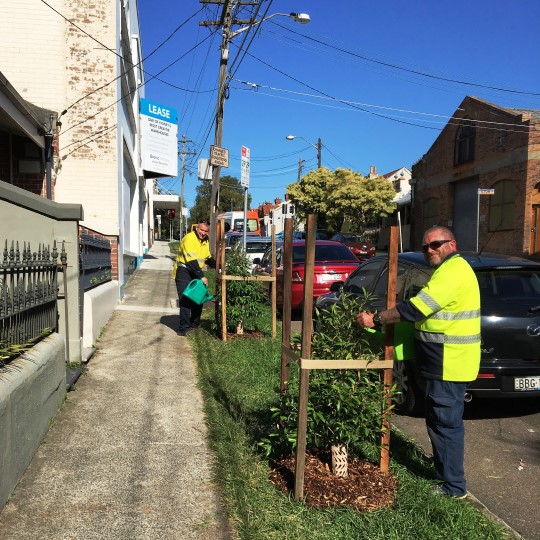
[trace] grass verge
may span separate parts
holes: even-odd
[[[215,473],[239,538],[246,540],[299,539],[335,540],[339,539],[398,540],[410,538],[432,540],[468,540],[472,538],[491,540],[508,538],[502,528],[466,501],[452,500],[432,495],[432,470],[415,445],[397,432],[392,434],[391,449],[391,466],[400,481],[394,508],[361,514],[345,508],[338,508],[321,511],[312,509],[300,502],[296,502],[275,489],[268,479],[269,464],[257,449],[257,443],[266,433],[270,420],[269,408],[277,405],[279,392],[280,340],[268,338],[258,339],[236,339],[221,343],[209,331],[199,331],[190,336],[199,371],[199,382],[204,395],[210,443],[216,456]],[[208,330],[212,322],[205,321]]]

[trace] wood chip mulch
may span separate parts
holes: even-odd
[[[238,334],[235,332],[227,332],[227,340],[242,339],[259,339],[265,337],[265,333],[258,331],[252,331],[244,330],[244,334]]]
[[[304,486],[304,500],[308,506],[319,509],[341,506],[349,507],[359,511],[372,511],[384,508],[392,507],[397,486],[397,478],[391,473],[383,474],[378,466],[368,461],[349,457],[348,464],[348,477],[344,478],[336,477],[331,473],[329,461],[322,456],[307,453],[305,461]],[[283,459],[273,464],[270,474],[270,480],[277,489],[288,495],[294,495],[294,480],[295,460],[294,455]]]

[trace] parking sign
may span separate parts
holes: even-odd
[[[250,149],[242,145],[241,150],[241,184],[245,189],[249,188],[250,176]]]

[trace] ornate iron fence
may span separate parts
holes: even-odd
[[[37,252],[31,250],[30,243],[24,242],[22,252],[19,248],[19,242],[12,241],[10,250],[6,239],[0,266],[0,364],[14,356],[49,334],[58,329],[58,311],[57,307],[58,291],[58,272],[61,268],[58,263],[59,252],[55,240],[51,251],[50,246],[39,244]],[[68,261],[63,241],[60,259],[64,264]]]

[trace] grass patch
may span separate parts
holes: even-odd
[[[198,364],[200,385],[205,397],[205,407],[211,445],[216,455],[215,474],[219,482],[230,515],[240,538],[245,540],[298,539],[336,540],[340,539],[397,540],[408,538],[432,540],[468,540],[472,538],[495,540],[507,538],[501,527],[465,501],[452,500],[431,495],[433,471],[416,446],[398,432],[392,434],[391,449],[391,466],[400,481],[394,508],[361,514],[345,508],[315,510],[282,494],[268,480],[269,464],[258,449],[257,442],[267,434],[270,423],[270,408],[278,404],[280,357],[280,340],[268,338],[256,339],[238,339],[222,342],[205,330],[189,335]],[[376,457],[377,449],[366,449],[366,453]],[[210,329],[211,321],[205,321],[206,327]]]

